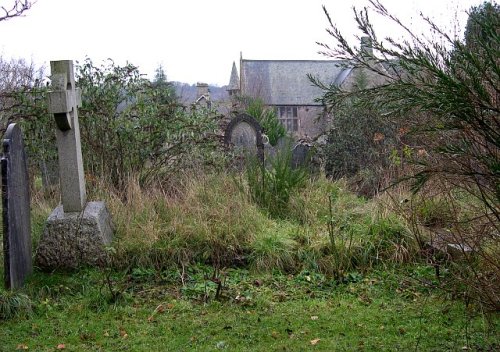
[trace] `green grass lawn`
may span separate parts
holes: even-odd
[[[365,276],[358,273],[352,273],[344,283],[337,283],[319,274],[304,272],[297,275],[270,274],[256,275],[240,269],[231,269],[219,276],[224,283],[218,299],[215,299],[216,283],[208,279],[212,274],[211,269],[206,267],[191,268],[184,277],[183,284],[177,271],[156,272],[150,269],[135,269],[128,273],[115,273],[111,275],[115,292],[121,292],[114,302],[103,273],[91,269],[70,274],[46,274],[37,272],[23,291],[32,299],[32,311],[0,322],[0,351],[27,349],[34,351],[54,351],[60,349],[71,351],[296,351],[316,350],[329,351],[452,351],[465,350],[492,351],[499,348],[498,315],[478,314],[478,307],[465,308],[461,301],[452,299],[440,290],[431,288],[433,281],[431,268],[421,266],[395,270],[376,271]]]

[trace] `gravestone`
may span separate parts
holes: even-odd
[[[22,133],[17,124],[10,124],[6,131],[3,142],[3,155],[1,159],[2,182],[3,230],[4,274],[4,283],[6,288],[11,289],[19,288],[23,285],[26,278],[32,271],[32,255],[29,184],[27,162],[23,140]]]
[[[72,61],[51,61],[51,73],[52,89],[49,93],[49,112],[53,114],[57,125],[56,133],[58,150],[61,194],[61,203],[52,213],[49,217],[38,247],[35,259],[38,266],[45,269],[62,268],[76,268],[82,265],[100,265],[105,263],[107,259],[105,246],[111,243],[113,230],[111,219],[104,202],[87,202],[80,137],[78,117],[78,108],[81,104],[81,97],[80,92],[75,85]]]
[[[308,164],[310,160],[311,145],[303,143],[297,143],[292,150],[292,159],[291,157],[292,168],[306,167]]]
[[[86,202],[86,194],[80,138],[80,133],[78,117],[78,107],[81,106],[81,91],[75,87],[73,65],[71,61],[51,61],[51,82],[52,90],[49,94],[49,112],[53,114],[57,125],[56,133],[59,161],[61,196],[64,209],[67,212],[79,212],[83,210]]]
[[[264,146],[261,127],[257,120],[250,116],[245,114],[241,114],[231,120],[226,129],[224,138],[226,146],[231,146],[242,151],[251,153],[257,156],[260,160],[264,160]]]

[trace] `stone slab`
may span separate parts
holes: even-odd
[[[48,218],[45,229],[37,249],[35,260],[36,265],[42,269],[75,269],[82,266],[105,265],[108,259],[106,250],[106,246],[111,243],[114,230],[110,215],[106,207],[104,202],[88,202],[84,211],[79,213],[75,212],[72,213],[64,212],[62,205],[59,205]]]
[[[3,155],[1,159],[2,182],[3,230],[4,274],[5,288],[12,289],[22,287],[26,278],[32,271],[32,254],[29,181],[27,161],[21,129],[15,124],[9,124],[3,142]]]

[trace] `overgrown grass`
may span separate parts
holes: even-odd
[[[114,263],[119,266],[127,265],[164,267],[174,265],[186,265],[198,262],[207,262],[219,266],[236,265],[246,259],[249,247],[256,235],[271,225],[271,221],[264,215],[240,193],[233,179],[222,174],[203,177],[186,178],[182,182],[182,194],[172,194],[166,191],[162,192],[149,193],[141,189],[135,181],[131,180],[124,196],[114,196],[108,203],[117,227],[115,246],[117,252]]]
[[[247,163],[245,171],[246,181],[246,185],[243,186],[256,204],[274,218],[287,219],[289,216],[290,206],[289,202],[292,195],[302,188],[303,188],[309,176],[307,171],[303,166],[296,167],[292,167],[292,157],[291,144],[287,143],[285,147],[277,150],[276,154],[272,156],[265,155],[265,161],[262,161],[255,157],[249,157]]]
[[[365,200],[348,191],[346,181],[331,182],[323,178],[309,179],[300,191],[291,193],[287,216],[283,218],[272,218],[255,204],[240,183],[242,178],[224,174],[185,176],[169,187],[141,188],[136,180],[130,179],[125,193],[107,193],[104,186],[95,188],[89,199],[105,199],[112,214],[117,230],[113,246],[115,250],[109,268],[83,270],[72,273],[43,273],[36,271],[25,288],[15,293],[0,292],[0,305],[2,310],[1,351],[27,347],[32,350],[55,350],[61,343],[69,350],[237,350],[304,350],[310,348],[321,350],[450,350],[462,348],[492,350],[498,347],[498,315],[477,315],[482,309],[471,301],[452,300],[458,297],[447,293],[446,282],[453,274],[454,267],[443,268],[439,278],[435,276],[435,267],[420,264],[416,261],[417,247],[405,220],[389,210],[385,198]],[[53,198],[37,197],[32,214],[35,243],[55,202]]]
[[[244,267],[259,271],[281,270],[287,272],[296,272],[305,269],[328,273],[338,272],[347,273],[352,270],[366,271],[383,260],[408,262],[415,251],[415,246],[402,220],[393,215],[388,215],[376,200],[366,201],[348,190],[344,181],[332,182],[320,176],[306,181],[301,189],[290,193],[285,216],[272,219],[267,209],[261,209],[248,194],[248,187],[240,187],[245,178],[220,173],[210,175],[186,176],[175,182],[175,187],[143,189],[136,179],[130,179],[124,192],[119,194],[100,191],[107,188],[103,184],[94,184],[99,190],[90,195],[90,199],[105,199],[117,228],[113,245],[114,253],[111,265],[116,268],[152,267],[158,269],[169,267],[183,267],[197,263],[210,264],[217,268],[232,267]],[[36,203],[33,218],[35,233],[41,232],[46,218],[52,206],[39,199]]]

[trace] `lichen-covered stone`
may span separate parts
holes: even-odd
[[[45,230],[39,243],[35,259],[36,265],[42,269],[73,269],[87,265],[105,265],[107,261],[106,245],[110,244],[112,240],[113,227],[110,215],[105,206],[104,202],[88,202],[83,212],[79,213],[64,213],[62,205],[59,205],[48,218]]]

